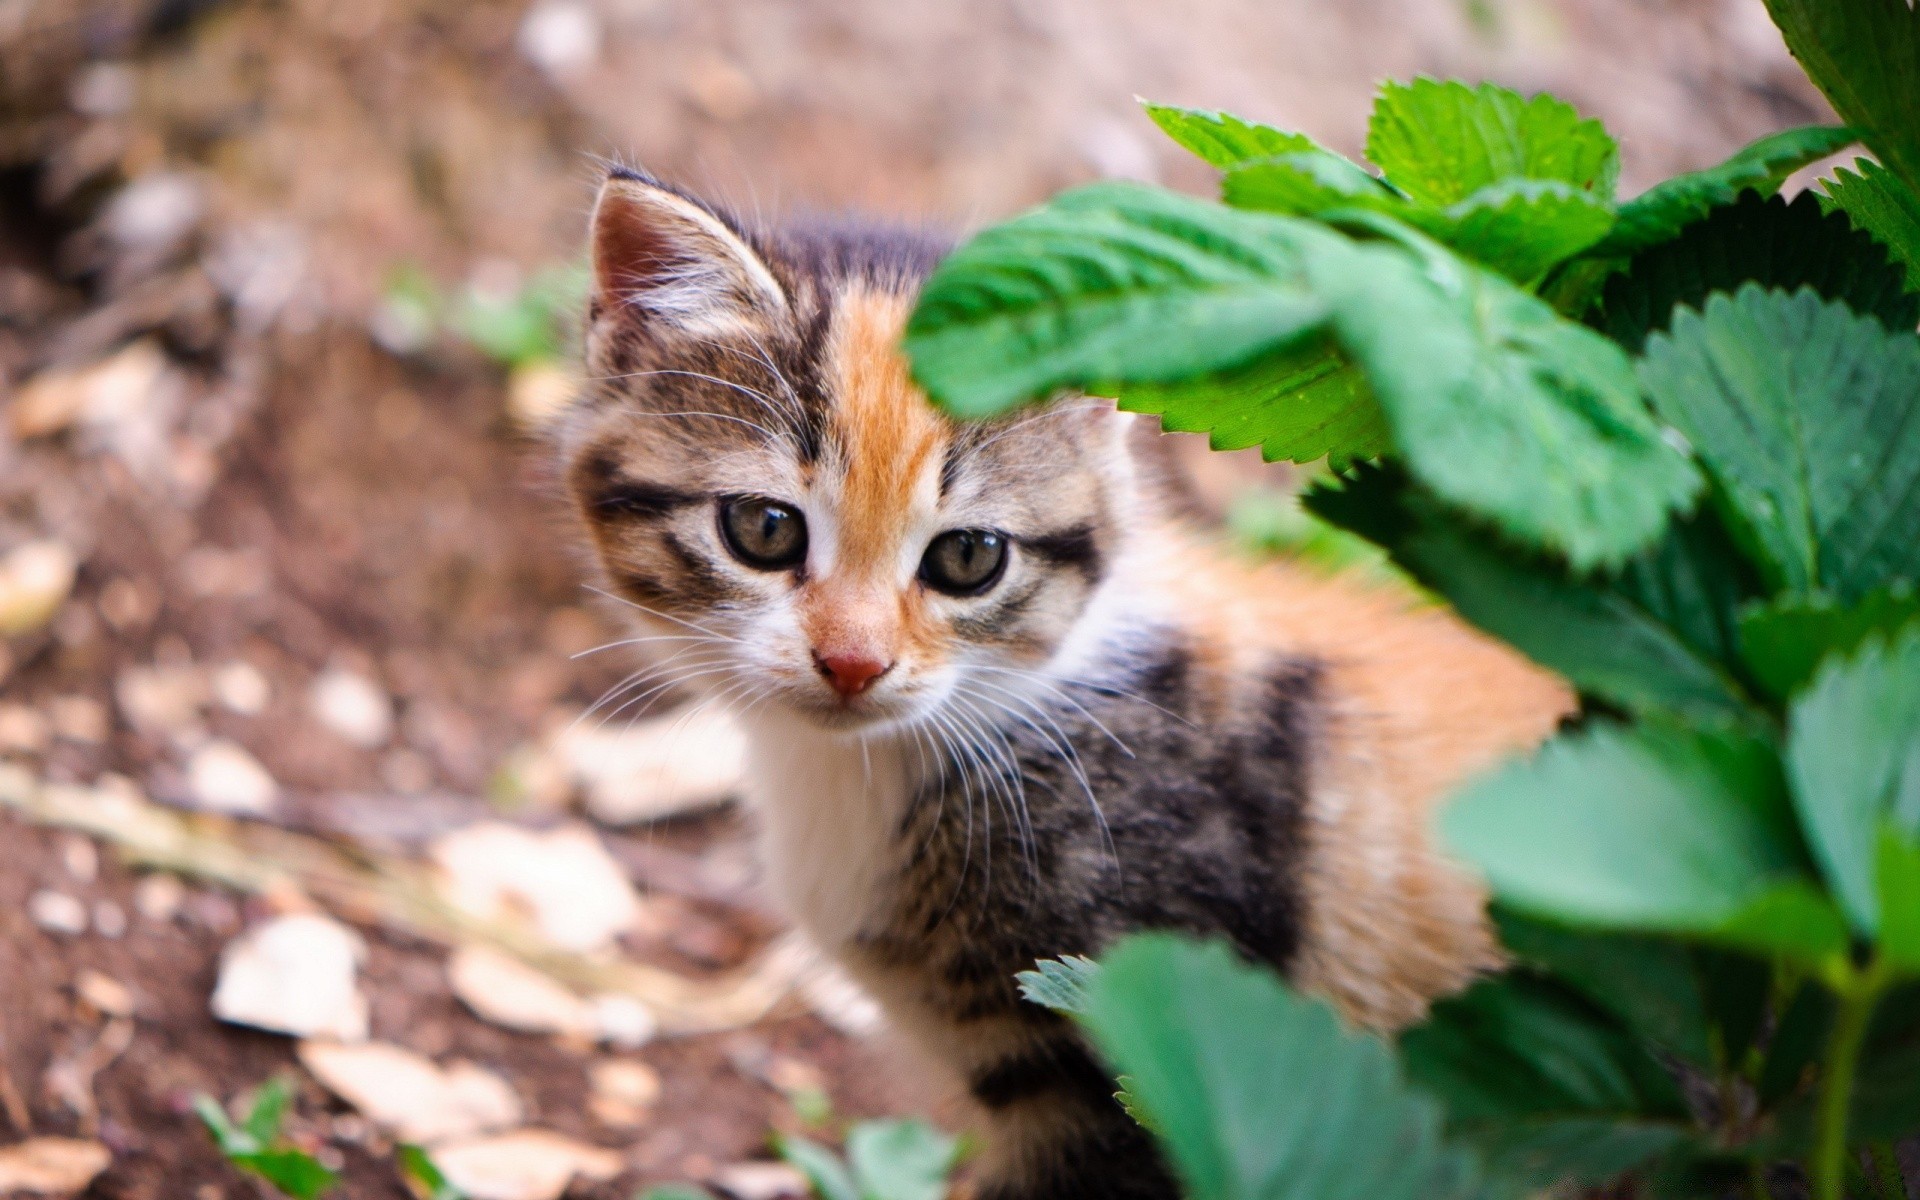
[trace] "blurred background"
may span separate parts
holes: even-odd
[[[0,0],[0,1185],[102,1197],[253,1197],[190,1110],[196,1094],[226,1101],[279,1074],[296,1094],[281,1137],[346,1174],[345,1196],[405,1197],[393,1144],[423,1140],[478,1196],[627,1196],[649,1181],[696,1179],[748,1200],[791,1194],[794,1176],[768,1159],[774,1128],[833,1141],[848,1120],[891,1113],[949,1114],[876,1039],[866,1004],[786,937],[757,890],[740,820],[725,806],[737,747],[724,723],[667,714],[637,684],[581,720],[636,665],[619,650],[575,657],[619,635],[593,597],[531,429],[565,394],[583,221],[603,158],[620,158],[759,215],[840,208],[965,231],[1096,176],[1207,190],[1212,180],[1137,113],[1135,98],[1232,109],[1358,155],[1376,83],[1423,73],[1554,91],[1605,122],[1624,148],[1623,192],[1714,161],[1756,135],[1828,116],[1755,0],[282,0]],[[1212,502],[1230,511],[1259,471],[1205,469]]]

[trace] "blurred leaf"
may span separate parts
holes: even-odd
[[[1544,970],[1620,1021],[1626,1028],[1649,1043],[1698,1064],[1710,1065],[1713,1061],[1707,1003],[1692,948],[1670,939],[1586,931],[1502,911],[1497,916],[1502,943],[1522,961]]]
[[[1882,826],[1887,823],[1902,837],[1920,840],[1920,629],[1913,629],[1894,642],[1870,641],[1850,658],[1830,660],[1794,704],[1790,715],[1787,759],[1795,803],[1818,864],[1856,929],[1869,937],[1880,931],[1880,909],[1876,876]]]
[[[1228,168],[1247,161],[1318,149],[1311,139],[1302,134],[1282,131],[1265,125],[1246,121],[1229,113],[1192,108],[1145,103],[1143,107],[1150,118],[1175,141],[1213,166]]]
[[[258,1140],[244,1129],[234,1124],[225,1109],[217,1099],[205,1093],[197,1093],[192,1100],[194,1110],[210,1133],[224,1156],[229,1157],[257,1152],[262,1147]]]
[[[1380,582],[1388,582],[1411,589],[1412,580],[1394,567],[1381,547],[1316,517],[1303,508],[1298,493],[1258,487],[1241,494],[1228,506],[1225,521],[1236,545],[1261,555],[1286,557],[1334,573],[1353,571]]]
[[[713,1200],[712,1194],[703,1188],[688,1184],[668,1184],[650,1187],[638,1195],[634,1200]]]
[[[1751,674],[1775,696],[1785,699],[1804,687],[1827,656],[1848,656],[1873,634],[1891,635],[1920,617],[1920,597],[1902,583],[1891,590],[1874,591],[1855,604],[1845,604],[1831,596],[1819,593],[1802,597],[1785,597],[1747,609],[1740,617],[1741,653]]]
[[[292,1095],[286,1080],[275,1076],[255,1092],[245,1122],[236,1126],[218,1100],[204,1093],[194,1096],[193,1107],[228,1162],[241,1171],[255,1175],[298,1200],[313,1200],[336,1184],[338,1175],[320,1164],[312,1155],[298,1149],[275,1145]]]
[[[1088,989],[1098,976],[1099,964],[1083,956],[1068,955],[1058,959],[1043,959],[1036,962],[1034,969],[1017,973],[1016,978],[1023,996],[1028,1001],[1062,1013],[1078,1013],[1085,1010]]]
[[[244,1125],[247,1133],[259,1146],[269,1145],[278,1137],[292,1098],[291,1088],[283,1077],[276,1076],[260,1086],[253,1097]]]
[[[1617,225],[1591,252],[1596,257],[1625,257],[1676,237],[1684,227],[1708,214],[1714,208],[1734,203],[1742,191],[1753,191],[1764,197],[1774,194],[1791,173],[1842,150],[1857,139],[1850,129],[1833,126],[1804,126],[1774,133],[1754,141],[1717,166],[1669,178],[1619,207]]]
[[[1809,981],[1798,989],[1779,1016],[1768,1046],[1757,1088],[1762,1105],[1771,1108],[1799,1088],[1815,1065],[1828,1040],[1835,1009],[1833,994],[1818,982]]]
[[[1418,78],[1409,84],[1386,83],[1379,92],[1369,126],[1367,154],[1392,184],[1415,200],[1444,208],[1491,184],[1513,178],[1562,181],[1610,202],[1619,168],[1617,147],[1600,122],[1584,118],[1566,102],[1545,94],[1528,99],[1502,87]]]
[[[1890,821],[1882,821],[1876,864],[1880,916],[1879,947],[1888,960],[1906,973],[1920,973],[1920,830],[1902,830]]]
[[[1920,16],[1906,0],[1767,0],[1767,7],[1792,52],[1841,117],[1911,188],[1920,188]]]
[[[298,1149],[274,1149],[246,1155],[229,1156],[229,1161],[238,1168],[258,1176],[296,1200],[315,1200],[338,1183],[337,1173],[321,1165],[312,1155]]]
[[[1269,974],[1238,964],[1224,944],[1195,945],[1162,934],[1129,937],[1104,957],[1083,1020],[1106,1057],[1129,1077],[1131,1092],[1151,1119],[1192,1200],[1431,1200],[1478,1194],[1472,1157],[1443,1143],[1438,1106],[1403,1085],[1389,1049],[1375,1038],[1346,1031],[1325,1003],[1296,995]]]
[[[1777,196],[1765,199],[1750,192],[1685,227],[1677,237],[1637,253],[1624,270],[1607,278],[1595,318],[1600,329],[1635,353],[1651,334],[1669,328],[1677,307],[1702,309],[1712,293],[1733,293],[1749,282],[1786,292],[1807,286],[1825,297],[1879,318],[1889,329],[1910,333],[1920,318],[1920,298],[1904,290],[1904,272],[1869,234],[1851,227],[1843,214],[1823,212],[1816,198],[1805,192],[1790,203]]]
[[[800,1135],[778,1135],[775,1145],[782,1158],[806,1177],[820,1200],[865,1200],[848,1168],[833,1151]]]
[[[449,1181],[425,1149],[417,1145],[401,1144],[396,1148],[396,1156],[403,1176],[412,1192],[422,1200],[466,1200],[466,1195]],[[702,1194],[700,1200],[711,1200]]]
[[[1822,589],[1853,601],[1898,579],[1920,575],[1920,340],[1909,333],[1890,333],[1875,321],[1805,291],[1790,296],[1748,285],[1735,296],[1710,298],[1704,313],[1680,312],[1670,333],[1650,339],[1640,374],[1657,411],[1689,439],[1715,480],[1723,514],[1755,550],[1775,587],[1804,596]]]
[[[1865,158],[1855,160],[1856,172],[1838,168],[1822,185],[1831,206],[1838,205],[1856,228],[1864,230],[1889,249],[1895,260],[1906,268],[1905,289],[1920,293],[1920,195],[1900,182],[1880,164]]]
[[[1602,196],[1558,180],[1507,179],[1488,184],[1431,217],[1415,215],[1413,222],[1463,255],[1523,284],[1539,278],[1555,265],[1588,249],[1606,235],[1616,217]]]
[[[1454,851],[1483,870],[1502,903],[1544,918],[1602,928],[1684,933],[1801,955],[1810,953],[1802,912],[1782,896],[1804,883],[1802,861],[1776,758],[1764,741],[1732,731],[1692,731],[1648,721],[1634,728],[1600,726],[1549,742],[1531,762],[1514,763],[1469,788],[1444,812],[1442,826]],[[1783,913],[1796,921],[1777,930],[1762,926],[1753,918],[1758,912]]]
[[[909,1120],[860,1122],[847,1134],[846,1151],[862,1200],[942,1200],[948,1192],[948,1177],[957,1159],[958,1141],[921,1121]]]

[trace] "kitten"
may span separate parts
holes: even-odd
[[[1562,685],[1438,610],[1340,579],[1242,562],[1169,517],[1126,418],[1110,404],[1077,397],[980,425],[949,421],[913,386],[898,344],[918,287],[946,248],[921,236],[827,228],[763,233],[636,173],[614,170],[593,212],[586,388],[557,435],[568,482],[607,578],[673,679],[734,709],[750,733],[749,791],[771,884],[796,921],[879,998],[893,1024],[956,1076],[988,1126],[982,1198],[1171,1197],[1178,1192],[1147,1138],[1113,1102],[1111,1082],[1067,1021],[1020,999],[1013,976],[1042,957],[1096,953],[1125,932],[1155,927],[1220,937],[1374,1028],[1400,1026],[1498,960],[1476,884],[1440,859],[1430,839],[1430,805],[1469,774],[1543,739],[1570,705]]]

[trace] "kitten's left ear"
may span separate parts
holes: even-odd
[[[592,217],[591,249],[595,310],[669,331],[711,334],[759,322],[787,306],[785,291],[760,255],[720,217],[692,200],[642,178],[616,173],[603,184]]]

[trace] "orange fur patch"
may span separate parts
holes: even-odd
[[[943,450],[947,430],[912,381],[899,341],[911,304],[910,297],[862,289],[847,292],[839,302],[829,358],[840,392],[834,419],[846,462],[842,498],[841,569],[871,570],[895,549],[891,534],[910,510],[913,494],[926,469]]]

